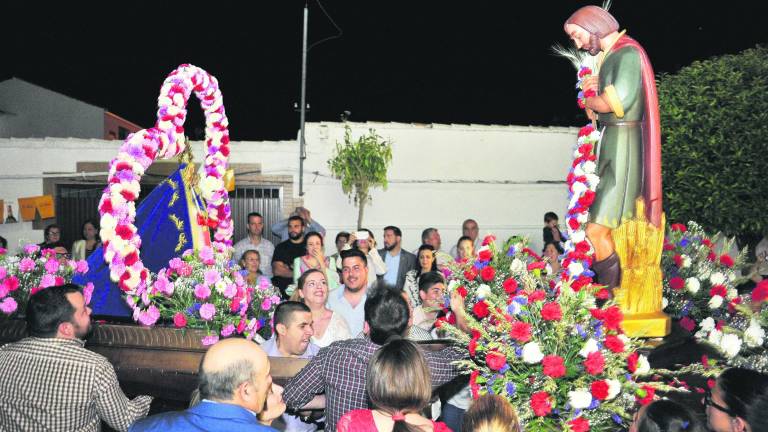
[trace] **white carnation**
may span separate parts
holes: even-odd
[[[710,277],[711,273],[709,269],[705,267],[701,267],[703,268],[699,268],[698,273],[698,277],[702,280],[711,278]]]
[[[735,299],[738,295],[738,293],[737,289],[733,288],[731,288],[727,290],[727,298],[730,300]]]
[[[742,341],[737,335],[733,334],[724,334],[721,339],[719,344],[720,348],[727,358],[732,358],[736,356],[739,352],[741,348]]]
[[[700,326],[702,331],[709,332],[715,329],[716,324],[714,319],[712,317],[708,317],[701,321]]]
[[[584,173],[594,173],[596,168],[596,164],[592,161],[587,161],[582,164],[583,168]]]
[[[579,275],[583,273],[584,269],[583,265],[579,262],[578,261],[574,261],[570,263],[568,267],[568,271],[571,276],[575,276]]]
[[[583,358],[587,358],[587,357],[590,353],[598,351],[598,347],[597,340],[596,342],[593,338],[589,338],[586,342],[583,347],[579,352],[579,355],[583,357]]]
[[[510,265],[510,271],[515,274],[523,272],[526,270],[526,264],[521,260],[517,258],[515,258]]]
[[[575,182],[571,187],[571,189],[574,195],[580,195],[588,189],[586,185],[582,182]]]
[[[721,331],[716,329],[713,329],[709,334],[707,338],[710,343],[714,345],[719,345],[723,335]]]
[[[666,309],[669,303],[669,301],[666,297],[662,297],[662,309]]]
[[[764,342],[765,334],[765,330],[761,327],[759,322],[753,318],[750,322],[749,326],[744,333],[744,343],[749,347],[753,348],[762,346]]]
[[[700,281],[695,277],[690,277],[686,279],[685,284],[686,288],[690,293],[695,294],[699,291],[700,287]]]
[[[591,188],[594,190],[597,186],[599,184],[600,180],[599,176],[598,176],[594,174],[586,174],[587,181]]]
[[[714,285],[720,285],[725,283],[726,279],[725,275],[719,272],[716,272],[710,276],[710,282]]]
[[[459,280],[460,279],[451,279],[448,284],[448,291],[451,292],[457,288],[461,283]]]
[[[637,368],[634,374],[637,375],[644,375],[649,373],[650,371],[650,365],[648,360],[646,356],[644,355],[639,355],[637,364]]]
[[[592,405],[592,396],[590,392],[586,390],[580,389],[573,391],[569,391],[568,394],[569,403],[573,409],[585,409]]]
[[[727,274],[728,280],[732,282],[736,280],[737,276],[736,276],[735,272],[731,271],[728,271]]]
[[[491,294],[491,287],[486,284],[482,284],[476,289],[476,294],[479,299],[483,299],[487,297]]]
[[[712,309],[716,309],[722,306],[723,301],[723,297],[719,295],[715,295],[709,300],[708,304],[711,310]]]
[[[524,362],[530,364],[534,364],[538,363],[543,359],[544,355],[541,351],[538,342],[529,342],[523,346],[522,353],[522,357]]]
[[[686,268],[690,267],[692,262],[691,258],[687,255],[684,254],[681,256],[682,260],[682,268]]]
[[[588,214],[584,213],[579,213],[576,218],[578,222],[583,224],[588,222]]]
[[[613,399],[620,393],[621,389],[621,384],[618,380],[614,379],[607,379],[606,382],[607,382],[609,386],[608,395],[606,399],[607,400],[611,400]]]
[[[579,230],[579,231],[574,232],[571,237],[571,240],[573,244],[577,244],[585,240],[586,239],[586,235],[584,231],[583,230]]]

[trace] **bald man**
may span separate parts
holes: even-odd
[[[282,387],[272,384],[269,361],[265,353],[255,343],[242,339],[233,338],[223,340],[211,346],[204,356],[201,364],[199,388],[201,402],[185,411],[159,414],[134,423],[129,432],[219,431],[223,432],[242,431],[257,432],[276,431],[268,425],[285,411],[285,405],[282,399]]]

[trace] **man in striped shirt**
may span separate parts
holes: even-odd
[[[128,399],[120,388],[113,366],[102,356],[85,349],[83,339],[90,330],[90,310],[79,287],[71,284],[42,289],[30,297],[26,310],[27,328],[30,337],[0,348],[0,424],[3,431],[24,431],[39,430],[62,431],[100,431],[102,420],[118,431],[126,431],[133,422],[147,415],[152,398],[148,396],[139,396],[132,400]]]

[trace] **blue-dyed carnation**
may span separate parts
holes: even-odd
[[[514,302],[512,302],[507,308],[507,312],[511,315],[517,315],[521,310],[520,305]]]
[[[593,398],[592,402],[588,408],[588,409],[592,410],[595,409],[600,406],[600,404],[599,400]]]
[[[528,300],[527,296],[515,296],[512,301],[521,305],[526,305],[528,304]]]
[[[505,363],[501,369],[499,369],[499,373],[501,373],[502,374],[507,372],[510,368],[508,364],[509,363]]]
[[[583,329],[583,328],[580,324],[576,324],[576,326],[575,327],[577,332],[582,339],[586,339],[588,335],[587,334]]]
[[[491,384],[489,383],[487,386],[487,388],[488,394],[492,395],[495,394],[493,388]]]
[[[509,396],[511,396],[515,394],[516,392],[516,387],[514,383],[510,382],[506,384],[506,391]]]
[[[516,252],[515,248],[514,246],[510,246],[510,248],[508,250],[506,255],[509,256],[514,256]]]
[[[591,270],[587,269],[582,272],[582,275],[589,277],[594,277],[595,275],[595,273]]]
[[[685,247],[689,244],[689,240],[686,238],[682,238],[679,244],[681,247]]]
[[[623,420],[618,414],[614,413],[611,416],[612,419],[615,423],[620,425],[623,424]]]
[[[488,262],[486,261],[475,261],[474,266],[477,270],[481,270],[487,266],[488,266]]]
[[[521,347],[517,347],[515,350],[515,354],[517,357],[521,357],[522,355],[523,348]]]

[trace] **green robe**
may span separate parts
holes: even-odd
[[[598,146],[597,174],[600,178],[594,202],[590,209],[590,222],[616,229],[624,220],[635,216],[635,200],[642,195],[643,163],[642,123],[645,106],[645,100],[641,79],[641,62],[639,53],[634,47],[628,46],[615,51],[611,51],[605,58],[599,72],[599,84],[601,92],[608,86],[613,85],[624,109],[624,117],[618,119],[614,113],[601,113],[598,118],[602,133],[602,138]],[[615,125],[616,122],[629,122],[631,124]]]

